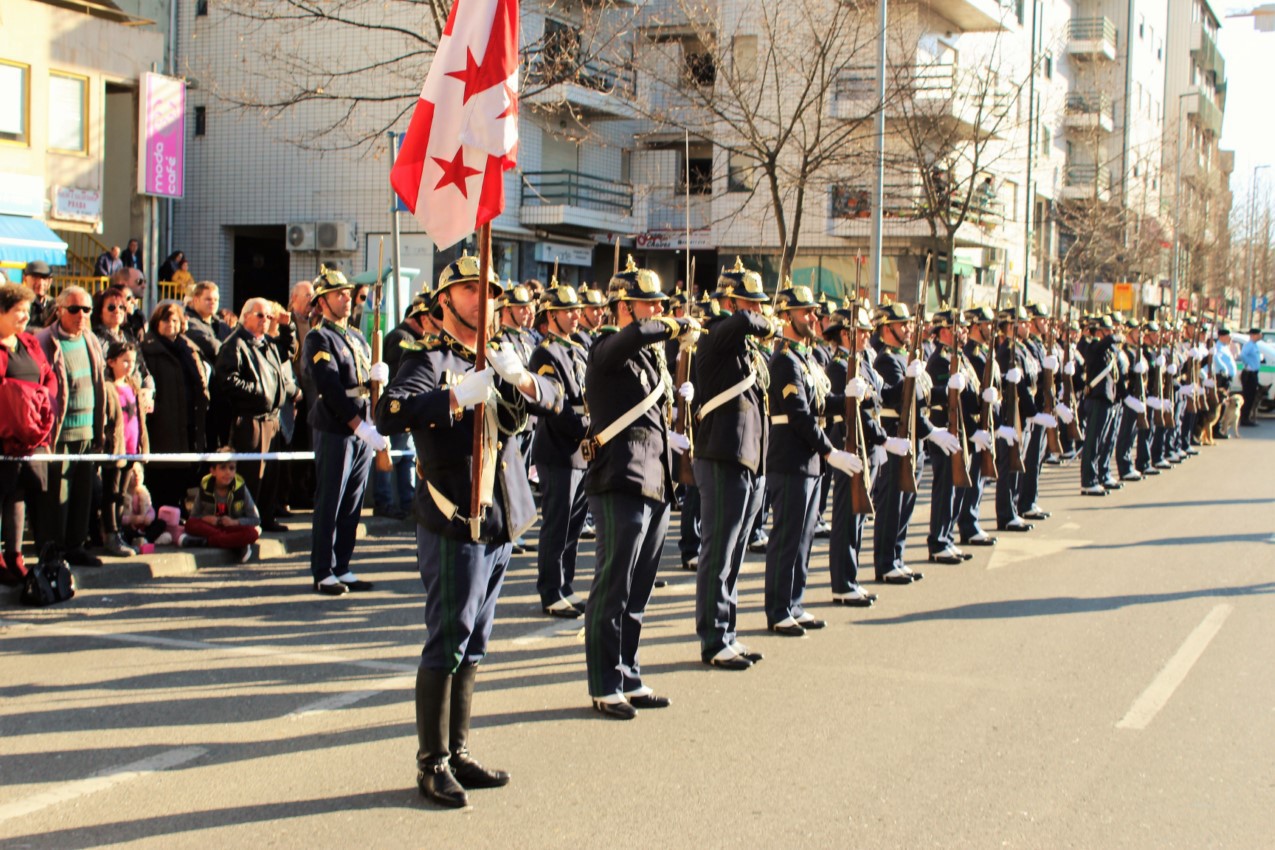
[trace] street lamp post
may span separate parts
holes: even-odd
[[[887,0],[879,0],[879,21],[877,61],[877,111],[874,122],[874,173],[873,196],[871,206],[871,230],[869,252],[869,285],[872,291],[875,304],[880,304],[882,297],[882,258],[884,179],[884,155],[887,58]]]
[[[1255,273],[1256,241],[1255,220],[1256,200],[1258,192],[1257,174],[1261,169],[1271,168],[1270,163],[1253,166],[1250,188],[1249,211],[1249,272],[1247,280],[1246,292],[1241,311],[1241,325],[1251,325],[1255,317],[1253,307]]]

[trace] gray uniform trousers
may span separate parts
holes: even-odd
[[[710,460],[695,459],[694,466],[697,485],[701,528],[696,600],[696,630],[700,639],[702,659],[707,661],[736,640],[737,583],[754,519],[762,504],[764,479],[740,464]]]

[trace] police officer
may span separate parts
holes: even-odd
[[[868,468],[863,474],[871,482],[877,471],[871,460],[876,454],[874,449],[884,444],[886,436],[879,423],[881,378],[870,365],[874,355],[867,342],[873,328],[868,310],[852,301],[844,308],[834,312],[833,319],[825,329],[825,336],[835,347],[828,371],[831,399],[843,399],[841,409],[831,409],[829,435],[832,445],[858,454]],[[858,582],[859,555],[868,512],[855,512],[851,492],[852,478],[834,468],[829,476],[832,480],[832,519],[829,544],[829,568],[833,604],[855,607],[869,607],[876,601],[876,594],[866,591]],[[847,446],[847,427],[845,416],[850,396],[858,400],[858,426],[863,437],[863,453],[856,447]],[[855,359],[854,375],[850,375],[851,359]]]
[[[587,350],[576,340],[581,306],[574,288],[563,285],[550,286],[538,308],[545,317],[547,333],[543,341],[532,351],[529,367],[534,374],[557,381],[562,388],[562,406],[556,413],[537,417],[532,455],[539,477],[543,515],[539,538],[537,590],[545,613],[555,617],[576,618],[584,613],[584,601],[573,589],[580,533],[585,521],[587,502],[583,484],[587,465],[580,449],[589,429],[584,393]]]
[[[882,347],[872,364],[883,380],[881,424],[887,438],[881,448],[887,455],[873,483],[872,497],[876,512],[874,535],[874,564],[877,581],[905,586],[924,577],[923,573],[913,571],[902,561],[908,527],[916,502],[915,481],[910,493],[900,486],[902,457],[915,456],[914,477],[919,481],[924,457],[916,451],[916,441],[928,438],[934,429],[927,415],[928,393],[924,388],[925,363],[919,359],[909,362],[909,345],[913,319],[905,303],[890,303],[880,306],[876,320]],[[914,408],[915,417],[911,439],[899,436],[901,422],[913,415]],[[911,377],[916,390],[910,396],[904,397],[905,379]]]
[[[981,387],[976,402],[978,413],[973,430],[969,431],[971,487],[958,491],[957,524],[961,545],[991,546],[996,544],[997,538],[984,531],[980,524],[981,504],[987,479],[995,480],[995,476],[984,473],[987,466],[995,467],[994,459],[995,455],[994,435],[1000,401],[1000,374],[993,351],[995,315],[989,307],[979,306],[966,311],[965,318],[969,324],[963,353]],[[982,411],[986,406],[988,410],[987,420],[983,420]],[[991,364],[990,381],[987,369],[990,358]],[[993,460],[986,459],[990,452]]]
[[[769,372],[756,340],[774,335],[774,324],[760,312],[767,299],[760,276],[737,260],[735,266],[720,276],[715,296],[726,302],[729,311],[709,315],[693,361],[694,381],[701,403],[695,413],[694,473],[699,494],[700,528],[695,619],[703,663],[728,670],[745,670],[763,658],[761,653],[751,651],[738,641],[736,631],[738,578],[754,519],[761,507],[769,429],[766,394]]]
[[[699,325],[693,320],[662,317],[665,296],[657,274],[637,267],[630,256],[626,269],[613,277],[608,288],[615,324],[602,328],[590,352],[586,374],[586,391],[591,417],[591,431],[585,455],[592,458],[586,477],[586,490],[597,529],[597,564],[586,607],[585,641],[589,693],[596,711],[617,719],[634,719],[639,709],[668,707],[670,700],[653,692],[643,681],[637,654],[644,614],[652,590],[667,529],[673,489],[672,453],[688,450],[690,441],[670,430],[673,393],[689,400],[694,396],[690,381],[675,389],[665,361],[663,343],[670,337],[684,337],[690,342]]]
[[[1085,354],[1086,400],[1086,435],[1081,464],[1081,494],[1091,496],[1105,496],[1111,487],[1105,481],[1102,471],[1113,447],[1111,434],[1115,420],[1112,411],[1119,399],[1117,388],[1120,382],[1118,341],[1114,333],[1114,324],[1110,316],[1103,316],[1094,324],[1095,338]]]
[[[865,467],[860,456],[835,448],[825,432],[826,405],[843,403],[843,399],[830,398],[830,381],[810,349],[819,332],[818,306],[808,286],[787,287],[777,294],[775,308],[784,328],[769,363],[770,378],[768,392],[772,428],[766,462],[766,488],[773,512],[773,535],[767,547],[764,602],[768,630],[784,636],[800,637],[810,630],[823,629],[827,624],[803,609],[803,598],[808,576],[810,553],[818,518],[819,484],[825,462],[848,475],[861,473]]]
[[[1018,337],[1026,367],[1026,378],[1032,397],[1032,406],[1035,412],[1025,419],[1028,428],[1023,445],[1023,459],[1025,470],[1021,477],[1017,503],[1017,514],[1025,520],[1045,520],[1051,515],[1037,504],[1040,474],[1045,461],[1048,431],[1058,428],[1058,421],[1054,414],[1045,412],[1043,407],[1047,390],[1045,383],[1047,369],[1051,380],[1058,367],[1057,356],[1045,350],[1045,340],[1050,314],[1047,306],[1032,302],[1026,305],[1028,320],[1018,325]]]
[[[388,443],[371,421],[370,382],[388,380],[388,367],[383,363],[371,363],[371,348],[358,330],[348,325],[355,287],[338,271],[323,267],[314,282],[314,300],[321,317],[305,338],[302,357],[317,394],[308,418],[314,433],[316,487],[312,537],[311,566],[316,593],[333,596],[372,589],[372,583],[358,579],[349,568],[373,454],[386,448]]]
[[[958,450],[965,451],[963,436],[978,430],[975,415],[977,410],[979,378],[959,349],[959,331],[965,320],[958,309],[943,309],[932,317],[933,349],[925,365],[932,387],[928,414],[934,429],[926,443],[932,467],[932,482],[929,533],[927,543],[930,562],[957,565],[970,558],[956,544],[957,511],[961,498],[955,483],[951,454]],[[961,397],[962,406],[960,418],[950,430],[949,390],[955,390]],[[955,349],[956,372],[951,369]],[[968,463],[968,453],[962,457]]]
[[[475,370],[478,327],[485,317],[486,297],[501,293],[498,277],[491,273],[484,289],[478,259],[464,255],[444,268],[435,291],[434,316],[442,323],[438,336],[406,347],[397,374],[378,403],[377,420],[389,435],[410,431],[415,445],[420,482],[414,498],[418,566],[424,587],[427,634],[416,679],[417,779],[420,794],[447,807],[464,807],[468,802],[464,789],[499,787],[510,781],[507,772],[487,769],[471,758],[467,746],[477,666],[485,654],[498,598],[510,559],[513,539],[534,522],[535,508],[523,462],[513,438],[531,410],[552,414],[560,405],[558,383],[530,373],[508,342],[487,352],[488,369]],[[497,415],[484,415],[483,465],[482,504],[488,506],[477,516],[470,517],[473,476],[473,440],[476,410],[480,404]]]

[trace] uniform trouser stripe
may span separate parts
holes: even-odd
[[[778,538],[773,537],[767,547],[765,605],[768,622],[772,624],[791,616],[799,616],[808,572],[808,560],[817,513],[819,478],[804,475],[772,472],[767,478],[767,488],[773,495],[774,529]]]
[[[417,565],[425,592],[425,617],[427,632],[421,663],[422,667],[454,673],[460,666],[478,663],[484,657],[493,626],[496,606],[510,557],[510,543],[476,543],[448,538],[417,526]]]
[[[1034,424],[1030,429],[1030,436],[1026,443],[1024,458],[1026,470],[1022,477],[1017,503],[1019,515],[1030,511],[1037,501],[1039,493],[1039,482],[1046,452],[1046,428]]]
[[[760,479],[741,465],[707,460],[695,460],[695,474],[699,486],[702,527],[696,598],[696,629],[701,642],[701,654],[706,661],[734,641],[736,636],[737,584],[753,519],[761,504]]]
[[[845,474],[835,471],[830,475],[834,479],[832,487],[832,522],[829,543],[829,568],[832,593],[847,593],[858,581],[859,554],[867,516],[853,513],[851,508],[850,479]],[[875,471],[871,471],[870,475],[875,476]]]
[[[979,523],[982,501],[986,483],[983,473],[983,452],[975,451],[970,458],[970,478],[973,486],[958,491],[957,523],[961,537],[968,538],[983,533]]]

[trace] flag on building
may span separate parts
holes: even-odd
[[[451,246],[500,214],[504,208],[504,171],[516,166],[518,94],[519,37],[517,0],[455,0],[390,176],[394,189],[440,250]]]

